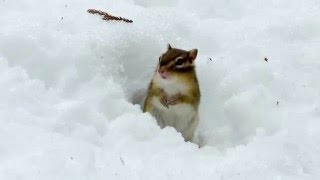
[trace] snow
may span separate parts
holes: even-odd
[[[318,179],[320,175],[320,80],[320,53],[320,4],[318,0],[247,1],[197,0],[162,1],[150,0],[81,0],[77,1],[63,0],[50,1],[32,0],[2,0],[0,6],[0,179],[66,179],[70,180],[107,179],[219,179],[223,180],[236,179]],[[200,110],[200,125],[198,130],[200,149],[196,144],[184,142],[180,134],[170,127],[160,129],[149,114],[141,112],[140,107],[129,102],[134,94],[146,87],[149,82],[158,58],[165,49],[167,43],[182,49],[198,48],[197,69],[202,95]],[[85,12],[90,8],[97,8],[133,20],[132,24],[102,21],[100,17]]]

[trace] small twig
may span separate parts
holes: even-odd
[[[87,12],[93,14],[97,14],[101,16],[103,16],[103,18],[102,19],[107,21],[112,20],[119,21],[123,21],[127,23],[132,23],[133,21],[122,17],[118,17],[111,15],[106,12],[100,10],[92,9],[88,9]]]
[[[124,161],[120,155],[120,158],[122,165],[125,165]]]

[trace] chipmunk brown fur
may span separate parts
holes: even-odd
[[[156,119],[161,128],[168,126],[172,126],[179,132],[180,132],[186,141],[192,141],[194,134],[199,122],[199,118],[198,109],[200,101],[200,89],[196,74],[194,62],[197,55],[197,49],[193,49],[189,51],[173,48],[168,44],[167,51],[159,57],[159,62],[156,69],[149,86],[143,110],[152,114]]]

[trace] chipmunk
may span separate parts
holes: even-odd
[[[144,104],[143,111],[151,113],[156,118],[158,123],[161,128],[168,126],[172,126],[179,132],[180,132],[186,141],[192,141],[194,134],[199,122],[199,116],[198,111],[200,100],[200,89],[196,74],[194,61],[196,60],[198,50],[194,49],[187,51],[180,49],[172,48],[170,44],[168,44],[167,51],[159,57],[159,61],[149,86]]]

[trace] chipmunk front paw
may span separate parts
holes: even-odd
[[[169,108],[168,99],[168,98],[165,92],[163,91],[162,91],[159,96],[160,103],[167,108]]]
[[[181,94],[178,94],[169,98],[167,98],[167,104],[170,105],[175,105],[179,103],[181,96]]]
[[[181,100],[182,95],[180,94],[175,95],[170,97],[163,91],[162,91],[159,96],[160,103],[167,108],[169,108],[169,105],[174,105],[178,104]]]

